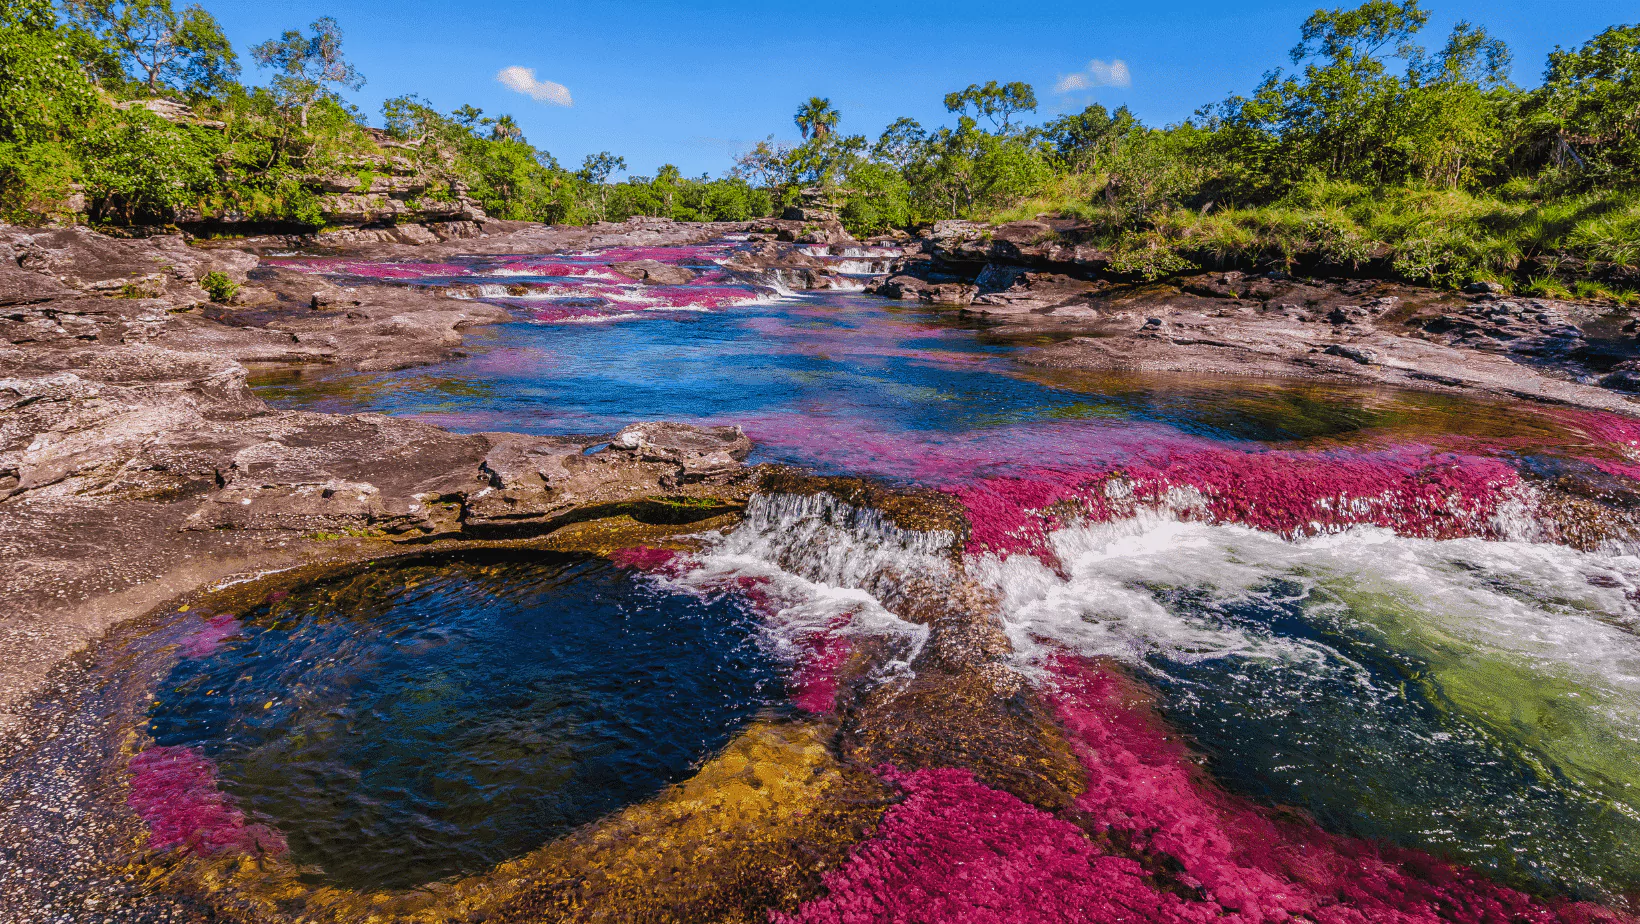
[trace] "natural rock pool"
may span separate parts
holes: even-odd
[[[260,394],[283,407],[408,415],[457,429],[599,436],[654,418],[744,427],[758,461],[796,467],[767,474],[736,520],[658,549],[636,543],[588,560],[539,552],[368,569],[219,612],[183,614],[103,656],[151,665],[140,717],[117,764],[167,887],[201,890],[216,913],[330,920],[1225,921],[1633,921],[1640,912],[1640,551],[1631,514],[1640,507],[1640,425],[1614,414],[1320,383],[1077,373],[1032,364],[1032,338],[842,290],[793,296],[778,273],[735,271],[736,243],[404,264],[294,258],[290,264],[344,285],[427,285],[509,306],[517,322],[469,333],[465,358],[397,372],[259,377]],[[609,264],[647,258],[691,270],[690,283],[639,286]],[[812,254],[853,284],[877,270],[877,253]]]
[[[702,759],[718,751],[757,710],[783,702],[776,662],[758,639],[755,619],[730,600],[664,592],[601,559],[561,560],[481,560],[375,569],[309,587],[237,617],[219,618],[182,642],[182,658],[158,686],[145,728],[154,743],[137,756],[134,786],[152,823],[172,825],[176,845],[260,836],[262,849],[288,853],[309,881],[358,888],[402,888],[485,869],[680,781]],[[264,821],[268,830],[247,836],[228,818],[188,818],[172,800],[175,777],[204,771],[248,817]]]

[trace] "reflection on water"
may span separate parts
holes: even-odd
[[[756,622],[734,603],[661,592],[603,561],[543,560],[496,560],[369,570],[355,577],[307,588],[194,645],[157,691],[148,726],[160,755],[198,754],[215,763],[219,784],[242,809],[275,829],[314,881],[370,888],[407,886],[484,869],[681,780],[759,710],[783,697],[773,659],[756,640]]]
[[[444,364],[388,373],[345,374],[284,371],[259,374],[251,381],[275,405],[332,411],[366,410],[413,416],[460,430],[510,430],[544,433],[608,432],[642,418],[743,425],[758,444],[759,459],[814,465],[833,471],[871,471],[872,457],[836,453],[836,434],[931,446],[952,439],[983,441],[1020,425],[1089,422],[1156,425],[1204,438],[1235,441],[1406,438],[1513,440],[1526,443],[1564,443],[1563,431],[1540,417],[1492,402],[1368,387],[1199,377],[1079,372],[1038,368],[1019,362],[1020,347],[937,313],[855,295],[832,293],[707,313],[638,317],[598,324],[518,323],[469,332],[468,356]]]

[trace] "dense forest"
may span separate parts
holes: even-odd
[[[174,222],[324,226],[321,196],[338,175],[369,189],[382,163],[407,161],[439,180],[417,194],[432,200],[469,196],[497,218],[576,223],[649,215],[688,220],[742,220],[771,214],[806,189],[825,189],[851,232],[866,234],[954,217],[996,220],[1048,214],[1078,218],[1124,273],[1152,278],[1211,265],[1372,264],[1409,280],[1449,286],[1493,279],[1551,294],[1630,297],[1609,288],[1640,265],[1640,25],[1613,26],[1576,48],[1552,51],[1535,89],[1511,83],[1511,51],[1479,25],[1460,21],[1440,43],[1421,43],[1429,15],[1418,0],[1372,0],[1354,8],[1317,11],[1300,25],[1289,67],[1274,69],[1252,91],[1203,107],[1182,123],[1161,127],[1101,106],[1036,122],[1037,94],[1029,84],[992,82],[951,92],[943,101],[955,124],[933,127],[900,118],[874,139],[844,132],[844,118],[825,98],[811,98],[796,111],[801,143],[759,142],[721,179],[684,177],[674,166],[612,182],[627,164],[607,151],[569,168],[525,139],[514,120],[466,106],[444,113],[414,95],[385,102],[377,125],[344,98],[365,80],[347,61],[339,24],[327,18],[249,48],[254,64],[273,75],[267,86],[245,86],[237,54],[207,10],[152,0],[0,0],[0,218],[16,222],[82,220],[101,225],[161,225]]]

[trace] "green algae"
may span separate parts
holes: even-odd
[[[1597,795],[1616,811],[1640,824],[1640,730],[1633,724],[1640,707],[1633,694],[1567,665],[1538,658],[1518,649],[1488,648],[1455,613],[1413,604],[1394,594],[1369,591],[1341,582],[1329,582],[1325,587],[1347,607],[1349,625],[1417,662],[1419,668],[1408,679],[1422,687],[1429,701],[1443,705],[1484,728],[1535,768],[1545,785],[1572,785]]]

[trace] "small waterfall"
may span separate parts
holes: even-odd
[[[681,577],[682,582],[704,589],[732,585],[758,585],[779,607],[771,616],[776,635],[789,639],[805,633],[834,632],[900,637],[908,643],[897,667],[907,666],[927,639],[928,628],[908,622],[896,615],[908,580],[951,581],[956,574],[950,555],[957,537],[946,531],[923,532],[896,527],[877,510],[849,505],[828,493],[808,495],[782,494],[756,496],[749,502],[743,523],[715,541],[702,552],[695,568]]]

